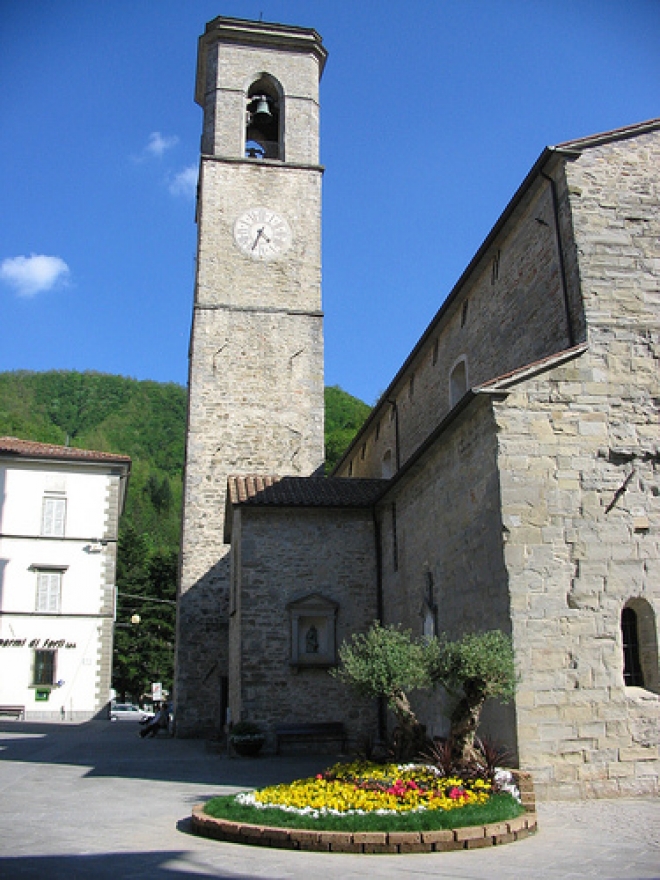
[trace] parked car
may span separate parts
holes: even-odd
[[[153,713],[147,712],[132,704],[120,703],[111,705],[109,712],[109,717],[110,721],[136,721],[141,722],[153,717]]]

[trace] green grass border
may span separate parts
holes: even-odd
[[[514,819],[524,814],[525,810],[521,803],[509,794],[503,793],[494,795],[484,805],[468,805],[450,810],[430,810],[392,815],[381,815],[374,813],[315,817],[286,811],[273,807],[263,809],[236,803],[236,795],[219,796],[211,799],[204,806],[204,813],[216,819],[225,819],[232,822],[279,828],[290,828],[321,831],[367,832],[410,832],[431,831],[485,825]]]

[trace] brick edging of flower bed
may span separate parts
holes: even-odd
[[[213,818],[204,813],[204,804],[196,805],[192,813],[192,831],[198,835],[227,842],[297,850],[351,853],[424,853],[478,848],[501,845],[525,838],[537,830],[537,817],[534,808],[534,793],[532,780],[529,774],[516,771],[515,776],[526,812],[518,818],[478,826],[418,832],[353,832],[319,831],[308,829],[280,828],[248,824]]]

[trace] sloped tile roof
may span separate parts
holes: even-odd
[[[13,437],[1,437],[0,442],[0,455],[9,455],[26,458],[38,458],[54,460],[71,460],[110,463],[131,463],[131,458],[128,456],[65,446],[23,440]]]
[[[380,479],[303,477],[291,477],[243,475],[228,477],[228,499],[231,504],[290,507],[347,507],[358,508],[371,506],[387,486],[388,481]]]
[[[583,137],[566,141],[555,145],[555,148],[560,150],[571,149],[576,149],[580,150],[613,141],[641,135],[660,128],[660,118],[655,118],[638,123],[617,128]]]
[[[474,392],[506,390],[509,386],[559,365],[576,357],[587,351],[588,347],[587,343],[581,343],[570,348],[560,351],[489,380],[474,388]]]

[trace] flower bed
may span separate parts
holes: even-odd
[[[363,762],[356,762],[349,764],[337,764],[314,778],[295,781],[289,784],[271,786],[258,791],[240,794],[236,798],[237,803],[258,808],[276,807],[282,810],[314,817],[363,814],[394,815],[417,811],[455,810],[471,805],[485,805],[494,793],[494,784],[484,779],[464,781],[457,777],[444,778],[435,767],[424,765],[380,765]]]
[[[522,806],[511,772],[498,771],[492,781],[478,778],[472,780],[443,776],[437,768],[421,765],[381,765],[356,762],[349,764],[339,764],[314,777],[241,794],[215,798],[193,809],[192,826],[196,834],[237,843],[334,852],[432,852],[502,844],[520,839],[536,829],[536,816]],[[526,790],[523,796],[528,810],[531,782],[528,774],[515,773],[515,778]]]

